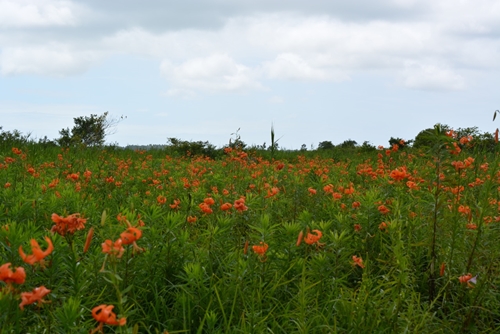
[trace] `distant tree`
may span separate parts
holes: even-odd
[[[362,145],[359,148],[361,152],[366,152],[375,151],[378,149],[373,145],[371,145],[368,141],[364,141]]]
[[[14,145],[20,145],[25,144],[31,141],[30,137],[32,133],[29,133],[25,135],[18,130],[8,131],[3,130],[3,126],[0,126],[0,143],[1,145],[5,145],[7,147]]]
[[[99,146],[104,144],[105,137],[113,133],[114,129],[119,122],[125,118],[122,116],[118,119],[108,117],[108,112],[106,112],[99,116],[95,114],[91,114],[90,116],[81,116],[73,119],[75,124],[71,130],[68,128],[60,130],[60,138],[55,141],[61,146],[68,146],[77,144],[81,144],[87,146]]]
[[[306,144],[302,144],[300,150],[301,151],[307,151],[307,145]]]
[[[397,137],[396,138],[392,137],[389,139],[389,143],[391,147],[395,144],[397,144],[399,148],[399,149],[403,149],[409,146],[413,143],[413,140],[405,140],[401,138]]]
[[[462,138],[463,137],[467,137],[469,136],[476,137],[480,136],[480,132],[478,128],[479,127],[470,127],[466,128],[459,128],[455,130],[456,135],[458,139]]]
[[[333,143],[330,141],[323,141],[318,144],[318,148],[316,149],[320,150],[333,149],[335,147]]]
[[[353,140],[349,139],[347,140],[346,140],[338,146],[340,146],[342,148],[355,148],[357,146],[357,142]]]
[[[434,128],[430,128],[423,130],[417,134],[413,143],[413,147],[418,148],[429,147],[433,147],[439,140],[440,136],[444,136],[446,131],[448,131],[451,129],[448,125],[442,124],[435,124]]]
[[[204,142],[200,141],[186,141],[175,138],[168,138],[168,142],[167,149],[181,155],[198,156],[206,156],[212,158],[216,157],[218,152],[215,146],[211,144],[207,141]]]

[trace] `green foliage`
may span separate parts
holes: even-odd
[[[325,150],[332,149],[336,146],[330,141],[323,141],[319,143],[317,149],[320,150]]]
[[[30,142],[30,134],[24,135],[19,131],[18,130],[8,131],[3,130],[3,127],[0,126],[0,148],[4,148],[2,149],[8,148],[13,146],[17,146],[24,145]]]
[[[498,332],[500,294],[497,290],[500,269],[495,261],[500,255],[498,240],[499,159],[496,144],[484,150],[463,145],[461,152],[451,152],[458,139],[446,136],[442,126],[436,126],[429,134],[432,145],[424,151],[410,146],[403,150],[378,151],[366,141],[360,147],[353,141],[327,149],[311,151],[276,151],[272,158],[268,149],[243,152],[235,149],[223,154],[205,142],[186,142],[170,137],[168,147],[143,151],[121,150],[110,147],[69,150],[38,143],[26,143],[16,148],[1,146],[2,166],[0,170],[0,265],[9,262],[26,270],[26,282],[12,287],[0,280],[0,331],[8,333],[87,333],[98,326],[90,311],[100,304],[112,305],[118,318],[127,317],[124,327],[104,325],[103,332],[132,333],[417,333]],[[86,220],[84,228],[64,237],[52,232],[52,212],[63,216],[79,212]],[[42,265],[24,263],[18,253],[19,246],[31,254],[30,239],[36,239],[45,251],[45,236],[51,239],[55,248]],[[127,246],[121,257],[103,253],[103,242],[118,240],[131,226],[140,229],[141,237]],[[43,285],[52,291],[44,298],[48,303],[38,302],[19,308],[20,294]],[[473,289],[458,279],[468,273],[477,278]],[[86,235],[92,226],[94,233],[85,253]],[[477,133],[471,143],[492,139]],[[246,210],[236,210],[236,201],[244,200]],[[263,255],[256,252],[254,246],[268,245]],[[212,149],[217,159],[204,159]],[[363,267],[354,262],[353,256],[363,259]],[[221,203],[234,205],[223,211]],[[207,202],[212,212],[202,211]],[[322,237],[314,242],[309,234]]]
[[[349,139],[347,140],[346,140],[339,145],[340,149],[341,148],[347,149],[346,148],[352,149],[356,147],[357,146],[357,142],[353,140]]]
[[[175,154],[175,155],[188,156],[204,156],[212,158],[216,157],[220,154],[216,147],[207,141],[204,142],[200,141],[186,141],[175,138],[168,138],[168,144],[166,150]]]
[[[435,145],[440,143],[445,136],[445,132],[450,130],[450,127],[448,125],[440,124],[435,124],[434,128],[430,128],[423,130],[417,134],[413,143],[413,147],[418,148],[432,147]]]
[[[369,141],[364,141],[362,145],[359,148],[360,152],[373,152],[377,150],[377,148],[373,145],[368,142]]]

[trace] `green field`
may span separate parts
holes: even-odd
[[[471,141],[436,132],[432,146],[417,149],[400,144],[377,150],[354,148],[293,152],[229,148],[217,150],[212,157],[161,149],[134,151],[112,147],[90,148],[80,147],[64,148],[36,143],[0,142],[0,323],[1,333],[87,333],[93,329],[113,333],[500,333],[500,302],[499,281],[500,236],[499,161],[496,147],[487,150]],[[40,295],[40,286],[51,291]]]

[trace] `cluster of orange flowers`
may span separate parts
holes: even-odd
[[[24,284],[26,277],[26,270],[22,267],[18,267],[13,270],[11,268],[11,263],[4,263],[0,268],[0,281],[4,282],[9,286],[8,291],[14,291],[12,284],[14,283],[19,285]],[[38,243],[35,239],[31,239],[31,243],[33,254],[26,255],[23,250],[21,245],[19,248],[19,253],[24,262],[33,265],[38,262],[43,263],[43,259],[49,255],[53,249],[52,241],[46,236],[46,240],[49,245],[46,251],[42,251]],[[34,288],[32,292],[21,292],[20,296],[21,298],[21,302],[19,306],[21,310],[24,310],[24,306],[33,304],[37,302],[42,303],[46,302],[42,299],[52,291],[43,286]]]
[[[127,229],[120,234],[120,238],[113,242],[112,240],[106,239],[104,243],[101,244],[103,254],[104,253],[110,255],[116,258],[121,258],[125,250],[123,245],[133,245],[133,252],[141,252],[144,250],[137,245],[136,241],[142,237],[142,232],[139,228],[132,226],[128,220],[123,216],[120,215],[117,217],[119,221],[124,221],[127,225]],[[139,220],[139,224],[143,221]],[[103,263],[103,269],[105,264]]]
[[[81,230],[85,228],[85,224],[87,219],[81,218],[79,213],[72,214],[66,217],[62,217],[54,213],[53,213],[51,219],[56,224],[52,227],[51,232],[55,232],[64,237],[67,233],[74,234],[76,230]]]

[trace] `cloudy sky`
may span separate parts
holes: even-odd
[[[164,144],[171,137],[187,140],[207,140],[218,146],[226,144],[237,129],[246,144],[269,144],[272,123],[282,148],[297,149],[304,143],[309,147],[325,140],[338,144],[347,139],[387,146],[390,136],[413,139],[418,132],[439,122],[456,128],[477,126],[482,132],[493,132],[499,125],[492,122],[493,111],[500,108],[500,0],[217,0],[149,1],[0,0],[0,125],[5,130],[17,129],[34,137],[58,138],[60,129],[72,126],[74,117],[107,112],[116,117],[126,116],[108,141],[121,144]]]

